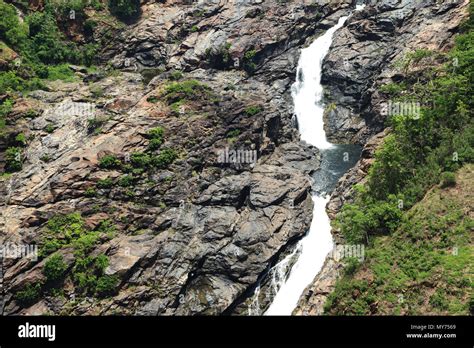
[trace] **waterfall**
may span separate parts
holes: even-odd
[[[330,220],[326,212],[326,205],[329,199],[327,188],[334,186],[338,179],[348,168],[340,165],[339,171],[334,171],[332,167],[338,155],[348,147],[334,145],[327,141],[323,122],[324,105],[322,105],[323,89],[321,82],[322,67],[323,61],[330,48],[334,32],[343,26],[348,17],[339,18],[338,23],[323,35],[315,40],[310,46],[302,50],[297,69],[296,80],[292,87],[292,95],[294,103],[294,111],[297,117],[302,140],[317,147],[322,152],[323,160],[320,170],[321,174],[315,178],[313,185],[313,191],[317,192],[312,197],[314,203],[313,216],[309,232],[297,243],[297,259],[288,275],[288,256],[272,268],[273,275],[286,275],[271,287],[277,288],[277,293],[264,315],[291,315],[304,289],[310,284],[321,269],[328,254],[333,249]],[[365,6],[357,6],[356,10],[360,10]]]

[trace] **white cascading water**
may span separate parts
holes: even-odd
[[[326,207],[329,197],[320,196],[316,193],[312,197],[314,204],[313,216],[310,229],[306,236],[298,242],[296,249],[299,255],[291,270],[287,279],[282,277],[280,284],[271,284],[277,293],[264,315],[291,315],[296,306],[299,299],[304,290],[311,282],[321,269],[326,257],[333,247],[333,242],[331,233],[330,220],[326,212]],[[339,18],[338,23],[315,41],[308,47],[302,50],[297,69],[296,81],[292,87],[292,95],[294,103],[294,111],[297,117],[302,140],[317,147],[321,150],[331,148],[332,144],[327,141],[325,132],[323,119],[324,107],[321,102],[323,90],[321,83],[322,66],[324,58],[328,52],[331,45],[334,32],[342,26],[348,17]],[[274,274],[287,274],[288,265],[295,254],[291,253],[270,271]],[[358,6],[357,10],[362,10],[363,6]]]

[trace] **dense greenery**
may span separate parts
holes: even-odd
[[[112,14],[116,15],[119,18],[125,20],[132,19],[136,17],[140,14],[140,0],[109,0],[109,8]]]
[[[423,219],[415,219],[410,209],[425,196],[426,192],[441,181],[441,188],[457,185],[453,172],[474,160],[474,131],[472,119],[474,75],[474,35],[471,19],[464,27],[467,31],[457,37],[454,49],[448,55],[434,54],[422,49],[409,54],[402,65],[406,77],[403,83],[393,83],[381,90],[395,102],[422,102],[421,115],[393,115],[389,120],[391,131],[375,155],[375,161],[369,171],[366,184],[355,186],[356,197],[353,204],[346,204],[337,218],[336,225],[341,231],[348,243],[367,243],[370,256],[377,259],[371,265],[371,273],[383,272],[387,276],[377,284],[378,288],[364,280],[344,280],[338,283],[335,293],[331,295],[326,310],[330,313],[344,313],[361,314],[376,313],[373,303],[380,300],[382,281],[388,286],[398,287],[399,291],[406,290],[407,282],[420,281],[419,277],[427,272],[433,272],[440,263],[442,251],[433,248],[445,248],[436,240],[423,240],[422,236],[431,233],[435,239],[442,233],[430,224],[439,225],[444,217],[423,215]],[[437,66],[424,66],[423,76],[411,75],[411,67],[415,64],[430,63],[433,55],[445,61],[442,69]],[[459,216],[459,223],[453,228],[465,231],[464,220]],[[399,273],[393,271],[392,262],[398,265]],[[350,295],[355,292],[361,294],[354,300]],[[442,238],[452,239],[457,237],[445,235],[445,230]],[[448,205],[448,212],[458,214]],[[466,266],[461,257],[455,260]]]
[[[21,55],[12,65],[9,70],[0,72],[0,91],[24,91],[43,87],[40,79],[70,79],[73,75],[71,70],[65,65],[60,65],[65,62],[88,65],[92,64],[96,56],[97,47],[92,43],[79,45],[67,40],[59,28],[57,17],[61,13],[62,2],[46,1],[45,7],[42,12],[33,12],[27,15],[24,22],[20,22],[14,7],[0,0],[0,40]],[[79,10],[72,5],[79,2],[73,2],[67,5],[68,9]]]
[[[148,149],[152,151],[157,150],[162,144],[164,140],[164,129],[161,127],[157,127],[152,129],[148,132],[149,143],[148,148]]]
[[[55,281],[61,279],[67,269],[67,265],[64,261],[63,256],[60,254],[55,254],[50,257],[47,260],[44,266],[43,270],[43,274],[47,277],[48,281]]]
[[[73,271],[73,279],[79,292],[86,295],[95,295],[101,297],[107,296],[113,294],[116,290],[119,279],[115,276],[104,275],[105,270],[108,265],[108,258],[102,254],[96,257],[89,256],[77,259]]]
[[[473,284],[470,275],[473,263],[471,237],[474,221],[464,209],[473,199],[471,187],[472,183],[474,166],[469,165],[458,171],[459,190],[452,188],[437,188],[429,192],[422,201],[418,203],[404,215],[401,223],[392,235],[374,238],[371,242],[371,246],[366,249],[365,263],[361,264],[352,262],[347,263],[344,277],[337,283],[335,291],[330,295],[325,307],[327,313],[343,315],[396,314],[418,315],[435,314],[449,314],[464,315],[470,313],[469,302]]]

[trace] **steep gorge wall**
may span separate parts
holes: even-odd
[[[453,46],[454,36],[458,33],[460,24],[468,17],[469,0],[440,2],[439,1],[379,1],[374,5],[368,4],[366,8],[349,19],[345,27],[335,34],[333,44],[324,62],[323,79],[327,93],[327,104],[334,103],[332,108],[326,114],[326,131],[329,138],[336,142],[350,142],[363,144],[364,148],[359,163],[341,178],[326,208],[329,215],[333,220],[344,204],[352,201],[354,193],[353,186],[364,182],[376,150],[390,130],[387,126],[387,119],[390,115],[381,111],[390,100],[389,95],[380,91],[381,86],[405,80],[403,72],[397,65],[405,58],[407,53],[422,49],[445,52]],[[341,261],[337,260],[336,254],[332,254],[327,257],[324,267],[302,296],[294,313],[298,315],[322,314],[324,304],[328,295],[333,291],[335,282],[343,268]],[[337,246],[344,244],[344,240],[336,228],[332,232]]]

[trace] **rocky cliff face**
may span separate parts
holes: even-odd
[[[454,35],[458,32],[459,26],[468,16],[469,1],[415,1],[411,2],[399,1],[377,1],[375,5],[368,4],[364,10],[354,14],[343,28],[335,34],[333,44],[325,60],[323,70],[323,80],[326,86],[328,104],[335,103],[326,113],[325,126],[329,138],[336,142],[351,142],[365,144],[360,161],[341,178],[327,206],[327,212],[333,220],[345,202],[351,202],[354,194],[353,186],[364,181],[373,159],[376,150],[390,130],[386,126],[387,113],[382,111],[384,106],[390,101],[390,95],[381,91],[381,86],[402,81],[405,77],[400,65],[406,57],[407,53],[422,49],[445,52],[452,47]],[[294,314],[299,315],[309,315],[322,314],[327,296],[333,291],[335,283],[343,266],[336,254],[328,255],[324,267],[301,297]],[[332,230],[336,245],[344,244],[344,240],[336,228]]]
[[[422,49],[429,50],[445,51],[452,47],[453,37],[457,32],[459,25],[467,16],[468,1],[435,1],[425,0],[423,1],[367,1],[368,5],[363,11],[357,12],[348,20],[346,25],[335,35],[332,47],[324,62],[322,82],[326,85],[328,104],[335,103],[336,107],[329,108],[326,114],[325,125],[328,138],[336,142],[348,142],[365,144],[369,138],[386,128],[386,115],[382,111],[382,103],[387,101],[388,95],[380,91],[381,86],[403,80],[404,74],[396,67],[402,63],[407,53]]]
[[[15,133],[23,133],[29,141],[22,155],[23,170],[0,180],[2,220],[1,243],[38,244],[41,256],[38,260],[4,259],[4,314],[230,314],[246,297],[271,264],[307,231],[311,220],[310,173],[318,168],[319,155],[317,150],[299,141],[291,116],[290,87],[293,81],[299,48],[347,14],[354,2],[339,0],[320,5],[275,2],[225,2],[188,5],[182,1],[148,2],[142,6],[143,15],[139,21],[123,29],[102,52],[102,60],[112,68],[91,72],[75,66],[77,81],[65,83],[55,82],[16,101],[8,122],[15,125]],[[60,280],[52,274],[51,252],[62,257]]]

